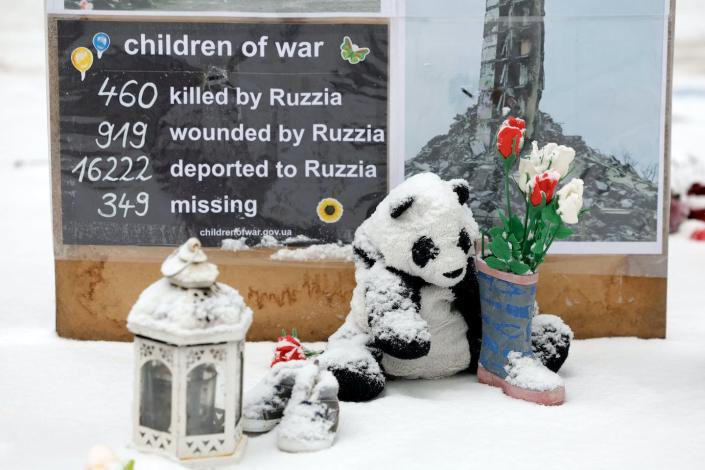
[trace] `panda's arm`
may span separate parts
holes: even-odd
[[[386,268],[380,263],[376,263],[369,271],[365,288],[365,308],[368,321],[375,344],[379,348],[385,353],[400,359],[415,359],[427,355],[430,349],[431,338],[427,323],[419,314],[419,306],[418,291],[401,275]]]

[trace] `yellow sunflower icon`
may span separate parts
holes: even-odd
[[[333,198],[324,198],[317,204],[317,213],[320,220],[326,223],[334,223],[340,220],[344,212],[342,204],[337,200]]]

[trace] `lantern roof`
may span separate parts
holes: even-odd
[[[208,261],[199,241],[193,237],[173,252],[163,263],[161,270],[164,277],[151,285],[144,290],[132,308],[128,317],[128,329],[135,334],[178,345],[184,345],[243,340],[252,320],[252,312],[238,291],[227,285],[216,282],[218,271],[217,267]]]

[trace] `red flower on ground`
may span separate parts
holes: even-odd
[[[701,241],[705,241],[705,229],[698,229],[691,234],[690,239],[692,240]]]
[[[524,143],[525,121],[519,118],[509,117],[501,124],[497,137],[497,148],[499,152],[505,159],[510,157],[512,155],[518,155]]]
[[[560,178],[560,174],[555,171],[550,170],[535,176],[532,185],[532,191],[530,201],[533,206],[539,206],[541,203],[545,194],[546,203],[550,203],[554,196],[555,190]]]
[[[305,360],[306,356],[303,348],[299,340],[292,336],[288,335],[278,337],[277,343],[275,347],[274,356],[271,366],[272,366],[280,362],[285,362],[293,360]]]

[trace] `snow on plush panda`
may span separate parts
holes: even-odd
[[[473,259],[474,252],[472,242],[480,236],[478,226],[467,203],[470,193],[468,183],[461,179],[444,181],[434,174],[426,173],[413,176],[392,190],[371,215],[356,231],[353,245],[356,261],[356,285],[351,303],[351,310],[341,328],[330,337],[327,349],[319,360],[339,379],[341,400],[362,401],[374,398],[384,389],[386,375],[405,378],[441,378],[468,369],[475,370],[480,349],[481,329],[479,297]],[[563,359],[569,344],[564,344]],[[539,335],[534,341],[543,341]]]

